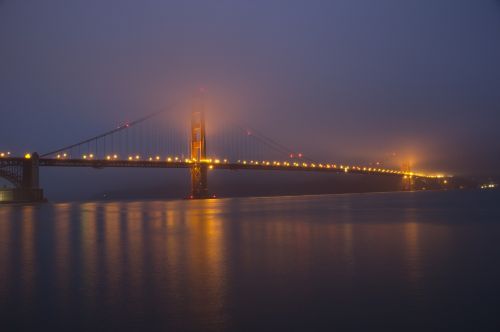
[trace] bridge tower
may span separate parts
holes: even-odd
[[[203,162],[206,158],[206,137],[205,126],[204,105],[203,101],[200,97],[195,104],[191,118],[191,140],[190,144],[191,150],[191,159],[194,163],[190,170],[191,174],[191,198],[198,199],[209,198],[207,178],[208,174],[207,164]]]

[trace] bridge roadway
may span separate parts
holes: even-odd
[[[284,171],[298,171],[313,172],[336,173],[345,173],[391,176],[401,177],[406,175],[415,178],[437,178],[433,176],[421,174],[407,173],[397,170],[374,168],[351,166],[343,166],[331,164],[306,163],[276,162],[272,162],[258,163],[245,161],[236,163],[219,161],[221,162],[202,162],[197,164],[205,165],[210,169],[243,170]],[[130,160],[82,159],[68,159],[46,158],[39,158],[39,167],[89,167],[98,169],[107,168],[180,168],[189,169],[196,165],[196,163],[191,161],[142,160]],[[8,158],[12,161],[17,161],[22,162],[24,158]]]

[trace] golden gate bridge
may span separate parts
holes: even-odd
[[[363,174],[401,178],[402,190],[413,190],[417,181],[429,187],[439,187],[448,182],[447,177],[440,175],[431,175],[412,171],[408,164],[402,169],[394,169],[377,166],[365,166],[316,161],[284,145],[252,128],[232,125],[229,129],[220,129],[208,136],[206,128],[204,104],[201,98],[195,105],[191,115],[190,125],[184,132],[176,125],[165,128],[163,122],[157,119],[171,108],[152,113],[134,121],[128,122],[102,134],[41,154],[35,152],[20,156],[12,156],[9,152],[0,153],[0,177],[10,182],[15,188],[0,192],[0,201],[44,201],[44,194],[39,182],[39,167],[89,167],[99,169],[112,167],[155,168],[183,168],[189,170],[191,179],[190,198],[195,199],[211,198],[208,185],[208,171],[220,169],[233,170],[290,171]]]

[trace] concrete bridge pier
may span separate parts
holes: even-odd
[[[401,187],[403,191],[414,191],[415,189],[415,178],[411,176],[404,175],[402,178]]]
[[[39,155],[35,151],[30,158],[25,158],[23,165],[23,170],[22,185],[20,189],[21,198],[25,199],[32,202],[44,201],[43,193],[43,189],[39,186]]]
[[[196,164],[190,169],[191,175],[191,199],[202,199],[210,197],[208,190],[207,178],[208,176],[207,172],[208,170],[206,164]]]

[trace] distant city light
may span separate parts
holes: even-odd
[[[479,187],[482,189],[493,189],[498,187],[498,184],[492,183],[488,183],[490,184],[484,184]]]

